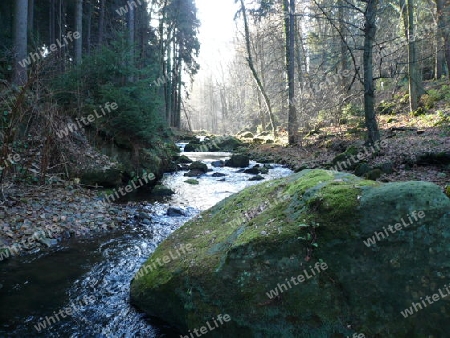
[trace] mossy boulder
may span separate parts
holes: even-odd
[[[198,185],[199,183],[199,181],[195,179],[190,179],[183,181],[188,184],[194,185]]]
[[[371,170],[365,174],[364,173],[364,178],[375,181],[382,176],[383,172],[379,169],[374,169],[372,170]]]
[[[162,197],[166,197],[170,196],[174,194],[174,191],[167,187],[163,185],[155,185],[150,193],[154,196]]]
[[[254,134],[250,132],[246,132],[242,134],[241,133],[240,137],[245,138],[253,138],[254,136]]]
[[[358,151],[354,146],[350,147],[343,153],[337,155],[332,161],[332,165],[334,166],[335,170],[355,170],[358,165],[359,165],[359,161],[357,158]]]
[[[230,159],[225,161],[225,166],[233,167],[238,168],[244,168],[249,166],[250,160],[248,156],[243,154],[233,154]]]
[[[116,168],[109,168],[105,169],[101,168],[97,169],[92,168],[91,170],[86,171],[81,174],[80,180],[81,184],[89,186],[98,186],[106,188],[113,188],[121,185],[122,181],[122,173],[120,169]]]
[[[196,161],[192,163],[191,163],[189,167],[190,170],[198,170],[204,173],[206,173],[208,170],[208,168],[206,164],[201,162],[202,161]]]
[[[229,197],[175,231],[160,245],[131,282],[131,302],[149,315],[162,319],[185,334],[190,330],[201,327],[219,314],[228,314],[232,319],[214,332],[214,337],[344,337],[363,332],[366,337],[443,337],[447,335],[450,312],[448,297],[407,318],[402,317],[401,311],[444,288],[450,277],[450,201],[435,184],[423,182],[382,183],[364,180],[348,173],[322,170],[305,170],[285,178],[270,181],[251,187]],[[390,225],[404,224],[405,219],[409,225],[370,244],[367,240]],[[174,257],[182,248],[191,247]],[[425,217],[416,217],[420,211]]]
[[[231,152],[235,150],[239,147],[243,145],[242,141],[234,137],[230,136],[220,136],[218,137],[212,137],[204,141],[200,146],[197,151],[208,152]]]
[[[356,176],[361,177],[372,170],[372,168],[365,162],[361,162],[363,163],[358,164],[356,168],[355,167],[355,172],[354,172]]]
[[[186,144],[184,148],[184,152],[193,152],[200,151],[197,149],[201,146],[201,142],[196,137],[196,139],[191,141],[187,144]]]
[[[176,160],[177,163],[182,164],[186,164],[191,163],[194,161],[192,160],[186,156],[184,155],[180,155],[182,156],[179,156]]]

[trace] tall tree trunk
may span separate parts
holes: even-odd
[[[258,88],[263,96],[268,112],[270,122],[273,135],[276,137],[276,133],[275,122],[270,100],[259,77],[253,62],[251,47],[250,39],[250,35],[245,5],[243,0],[240,0],[241,6],[241,10],[243,15],[244,23],[245,37],[247,53],[247,60],[248,64]]]
[[[177,98],[176,115],[175,127],[179,129],[181,128],[181,112],[182,94],[181,96],[182,88],[182,78],[181,68],[178,72]]]
[[[262,126],[262,131],[265,131],[266,127],[266,122],[265,115],[263,111],[263,105],[260,91],[258,89],[257,93],[258,109],[259,107],[258,111],[260,118]]]
[[[171,41],[172,32],[169,31],[167,35],[167,60],[165,63],[166,67],[165,72],[165,88],[166,118],[169,126],[173,126],[172,111],[172,89],[173,81],[172,64],[172,60],[171,55],[172,51],[171,44],[170,39]]]
[[[442,20],[445,22],[443,23],[444,29],[442,30],[444,41],[444,48],[445,56],[447,67],[447,74],[450,79],[450,5],[449,1],[445,1],[442,8]]]
[[[285,16],[285,37],[286,41],[285,45],[286,51],[286,60],[285,58],[286,65],[288,88],[288,105],[289,109],[288,116],[288,141],[291,145],[297,143],[298,126],[297,117],[297,113],[295,105],[295,55],[294,51],[295,41],[295,25],[294,21],[295,5],[295,0],[283,0],[284,12],[289,14]]]
[[[414,111],[418,109],[418,104],[420,96],[423,94],[421,75],[418,68],[416,45],[415,41],[416,39],[414,23],[414,11],[413,0],[404,0],[400,0],[400,2],[405,29],[405,34],[408,44],[408,70],[410,111]]]
[[[88,55],[90,55],[91,51],[92,39],[92,19],[94,4],[91,2],[94,0],[89,0],[88,3],[88,12],[86,24],[87,31],[86,34],[86,43],[85,41],[86,53]]]
[[[27,53],[28,17],[28,0],[15,0],[14,32],[14,61],[13,83],[19,86],[23,86],[27,81],[28,79],[26,66],[22,66],[21,64],[27,57]]]
[[[435,0],[436,4],[436,49],[435,70],[435,74],[434,78],[438,79],[442,78],[445,59],[444,44],[443,31],[444,33],[445,25],[443,16],[443,0]]]
[[[135,62],[135,9],[132,4],[129,4],[128,21],[128,44],[130,49],[130,53],[129,64],[131,66],[129,71],[131,72],[134,68]],[[128,82],[134,82],[134,77],[131,73],[128,77]]]
[[[98,40],[98,44],[100,47],[103,43],[104,36],[105,20],[105,14],[106,0],[101,0],[100,3],[100,7],[99,12],[100,10],[99,19],[99,23]]]
[[[75,64],[80,65],[82,61],[82,54],[83,32],[83,0],[77,0],[76,5],[76,12],[75,16],[76,26],[76,31],[80,34],[79,38],[75,40]]]
[[[344,12],[345,0],[340,0],[340,3],[338,11],[339,19],[339,29],[341,36],[340,42],[341,56],[340,54],[341,60],[341,71],[343,71],[347,70],[349,66],[348,59],[348,53],[346,41],[345,42],[346,38],[344,34],[345,28],[345,14]],[[341,84],[343,88],[347,87],[347,81],[346,77],[342,76],[341,79]]]
[[[408,52],[409,86],[409,90],[410,110],[414,111],[418,109],[418,104],[421,93],[422,94],[420,89],[421,85],[421,75],[418,68],[417,56],[415,38],[414,13],[413,0],[407,0],[408,26]]]
[[[56,37],[56,10],[55,5],[56,7],[55,1],[57,0],[50,0],[49,11],[49,38],[48,45],[55,43]]]
[[[296,16],[295,19],[295,50],[297,50],[296,56],[297,76],[297,80],[300,87],[300,89],[299,87],[300,93],[303,89],[303,74],[302,63],[303,65],[302,59],[302,55],[306,55],[303,52],[303,43],[301,26]]]
[[[32,39],[32,35],[34,28],[34,0],[28,0],[28,38],[31,39]]]
[[[380,135],[375,113],[375,94],[373,72],[373,48],[376,32],[376,24],[375,24],[378,2],[378,0],[367,0],[367,7],[364,15],[365,19],[364,38],[364,51],[363,55],[364,75],[364,99],[365,121],[368,132],[368,142],[373,144],[380,139]]]
[[[65,0],[59,0],[58,5],[57,12],[56,10],[57,16],[58,35],[57,40],[62,41],[67,32],[67,24],[66,15],[67,11],[66,4]],[[66,56],[68,53],[68,45],[64,44],[64,46],[58,49],[59,56],[61,61],[60,63],[60,70],[63,74],[66,70]]]
[[[447,67],[447,74],[450,79],[450,33],[448,33],[444,35],[444,41],[445,55]]]

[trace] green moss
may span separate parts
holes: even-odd
[[[190,179],[183,181],[188,184],[194,185],[198,185],[199,183],[199,181],[195,179]]]
[[[299,177],[295,176],[296,180],[290,184],[286,192],[289,195],[302,195],[309,189],[322,183],[333,180],[333,176],[331,172],[324,170],[305,170],[299,173],[304,173]]]
[[[436,187],[422,182],[385,185],[381,183],[362,179],[346,173],[321,170],[305,170],[289,177],[256,185],[226,199],[178,229],[159,246],[147,263],[160,259],[182,244],[191,244],[194,250],[133,281],[131,288],[131,302],[149,314],[160,317],[184,331],[201,326],[214,315],[226,312],[233,319],[223,332],[215,331],[215,337],[239,336],[243,331],[254,337],[271,336],[300,336],[329,337],[345,333],[339,318],[349,319],[356,313],[359,321],[368,325],[368,335],[386,331],[383,311],[390,308],[388,302],[398,294],[404,296],[405,280],[395,284],[389,277],[394,273],[386,263],[395,256],[415,264],[402,269],[409,279],[411,274],[410,270],[420,267],[410,254],[396,246],[394,253],[385,247],[385,254],[364,248],[362,241],[385,224],[390,224],[407,214],[409,210],[425,210],[427,217],[426,221],[444,227],[446,220],[441,221],[442,210],[450,210],[450,201],[441,193],[443,201],[436,197]],[[277,299],[269,299],[266,293],[314,266],[321,259],[330,267],[299,285],[294,285]],[[393,316],[407,305],[400,304],[386,315]],[[369,301],[375,311],[373,317],[365,310]],[[415,236],[416,230],[397,234]],[[388,329],[398,332],[403,329],[392,326]],[[433,214],[424,204],[437,209]],[[414,240],[408,237],[403,243],[409,243]],[[380,272],[373,276],[373,269]],[[164,303],[163,307],[153,305]],[[428,243],[425,249],[428,254]]]
[[[418,109],[413,112],[412,111],[412,115],[416,117],[419,116],[428,114],[428,110],[427,109],[423,107],[419,107]]]
[[[374,169],[365,174],[364,177],[369,180],[373,180],[374,181],[381,177],[383,173],[382,170],[378,169]]]

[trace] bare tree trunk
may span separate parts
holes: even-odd
[[[374,109],[375,103],[375,94],[373,74],[373,48],[376,32],[376,27],[375,23],[378,1],[379,0],[367,0],[367,7],[364,14],[365,18],[363,63],[364,67],[364,99],[365,121],[368,132],[368,142],[373,144],[380,139],[380,135]]]
[[[19,86],[23,86],[27,82],[28,78],[26,65],[23,66],[19,63],[23,63],[27,56],[27,52],[28,18],[28,0],[15,0],[15,7],[14,30],[14,61],[13,83]]]
[[[250,39],[250,35],[245,5],[243,0],[240,0],[241,6],[241,10],[243,15],[246,45],[247,53],[248,55],[247,60],[248,64],[258,88],[263,96],[268,112],[269,118],[271,125],[273,135],[276,137],[276,131],[274,118],[273,114],[270,100],[263,86],[255,68],[252,56]]]
[[[75,40],[75,64],[80,65],[82,61],[82,53],[83,31],[83,24],[82,26],[83,20],[83,0],[77,0],[76,5],[76,30],[79,34],[80,36],[79,38]]]
[[[130,50],[130,57],[128,62],[131,67],[130,70],[131,72],[135,63],[135,8],[130,3],[129,7],[128,18],[128,43]],[[134,76],[129,74],[128,78],[128,82],[134,82]]]
[[[418,104],[420,96],[423,94],[421,75],[418,69],[417,54],[416,50],[415,37],[413,0],[406,0],[407,2],[405,4],[405,0],[400,0],[401,9],[404,23],[405,27],[405,35],[407,39],[408,43],[408,68],[409,90],[409,94],[410,112],[414,111],[418,109]]]
[[[56,10],[57,16],[58,35],[57,40],[58,38],[61,42],[66,33],[67,22],[66,21],[66,4],[65,0],[59,0],[58,5],[57,12]],[[62,73],[66,71],[66,56],[68,52],[68,46],[65,44],[63,47],[58,49],[59,56],[61,61],[59,64],[60,64],[60,70]]]
[[[418,104],[421,93],[420,91],[421,83],[421,75],[418,68],[417,56],[415,40],[414,17],[413,0],[407,0],[408,26],[408,58],[409,80],[409,88],[410,110],[414,111],[418,109]]]
[[[101,0],[100,2],[100,6],[99,25],[98,40],[98,44],[100,47],[103,43],[104,36],[105,16],[105,12],[106,0]]]
[[[28,24],[29,40],[30,38],[31,40],[34,27],[34,0],[28,0]]]
[[[436,4],[436,49],[435,70],[435,74],[434,79],[440,79],[443,74],[443,68],[445,60],[444,42],[443,33],[445,27],[444,18],[442,17],[443,13],[443,0],[435,0]]]
[[[444,22],[443,24],[444,28],[442,31],[444,40],[444,49],[447,67],[447,74],[450,79],[450,26],[449,28],[450,22],[450,4],[447,0],[443,5],[442,10],[442,18]]]
[[[444,37],[444,44],[445,52],[447,67],[447,72],[449,79],[450,77],[450,34],[446,34]]]
[[[295,105],[295,55],[294,51],[295,41],[295,24],[294,20],[295,6],[295,0],[284,0],[283,4],[285,16],[286,61],[286,66],[288,85],[288,105],[289,109],[288,116],[288,141],[291,145],[297,143],[298,126],[297,117],[297,113]]]
[[[89,0],[88,3],[88,8],[89,6],[87,19],[86,26],[87,30],[86,37],[86,54],[90,56],[91,50],[92,30],[92,19],[94,4],[93,6],[92,0]]]
[[[299,84],[300,88],[300,93],[303,89],[303,85],[302,87],[303,81],[302,58],[302,54],[300,51],[304,52],[303,51],[303,47],[302,34],[301,26],[297,19],[297,18],[294,19],[295,23],[295,50],[297,50],[296,58],[297,74],[297,80]]]
[[[172,50],[170,41],[172,36],[172,32],[168,32],[167,36],[167,60],[165,64],[166,67],[165,72],[165,78],[166,80],[164,85],[165,87],[166,109],[166,116],[169,127],[173,125],[172,110],[172,90],[173,78],[171,56]]]
[[[56,19],[55,4],[55,0],[50,0],[49,13],[49,39],[48,44],[51,45],[51,44],[55,43],[56,37]]]
[[[347,59],[348,54],[346,42],[346,39],[344,35],[345,27],[345,17],[344,8],[345,2],[344,0],[340,0],[340,3],[338,11],[339,19],[339,29],[341,36],[340,42],[341,56],[341,70],[343,71],[347,70],[349,66],[348,63],[348,57]],[[341,79],[341,84],[343,88],[347,87],[347,81],[346,77],[342,76]]]

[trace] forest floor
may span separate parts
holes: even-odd
[[[378,120],[381,138],[387,146],[363,160],[371,167],[376,167],[385,163],[391,164],[392,173],[383,173],[378,180],[386,182],[418,180],[432,182],[444,188],[450,184],[450,101],[444,101],[438,103],[424,114],[416,116],[404,111],[394,111],[387,115],[378,115]],[[365,149],[364,143],[365,129],[358,118],[359,123],[349,123],[344,125],[318,128],[313,132],[302,136],[301,145],[287,146],[287,136],[281,137],[274,144],[262,144],[248,143],[248,152],[251,158],[271,161],[284,164],[296,171],[306,168],[331,168],[332,160],[351,146],[361,151]],[[440,155],[442,160],[436,160]],[[432,154],[432,158],[429,158],[428,154]]]
[[[89,236],[96,233],[108,232],[121,227],[128,217],[124,208],[119,205],[102,202],[95,191],[82,188],[73,184],[68,184],[64,186],[47,185],[43,186],[35,186],[22,184],[9,188],[0,206],[0,261],[12,256],[40,251],[43,247],[50,247],[62,240],[74,236]]]

